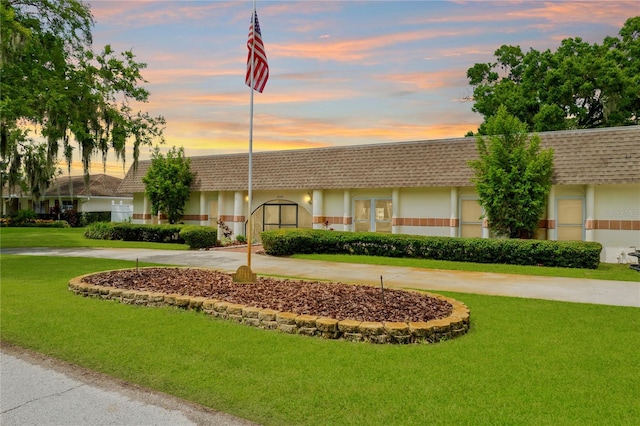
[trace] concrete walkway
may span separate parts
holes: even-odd
[[[286,258],[252,254],[252,267],[254,272],[263,275],[270,275],[379,285],[382,275],[385,287],[483,294],[621,306],[640,307],[640,272],[637,282],[530,276],[460,271],[434,270],[376,265],[351,264]],[[141,249],[106,249],[96,248],[54,249],[2,249],[0,254],[11,254],[51,256],[107,258],[173,265],[206,267],[232,272],[247,262],[247,252],[225,249],[202,251],[184,251]]]
[[[164,394],[135,386],[116,379],[17,347],[3,345],[0,352],[0,422],[1,426],[36,425],[40,426],[53,425],[133,425],[176,426],[199,425],[226,426],[249,426],[253,423]]]

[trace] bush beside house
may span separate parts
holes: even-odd
[[[280,229],[262,232],[261,237],[265,252],[270,255],[281,256],[316,253],[325,254],[345,254],[413,258],[484,263],[488,263],[598,269],[602,244],[596,242],[505,239],[464,238],[419,236],[402,234],[384,234],[301,229]]]
[[[192,248],[203,248],[216,246],[217,240],[217,231],[213,228],[202,226],[176,225],[139,225],[123,223],[98,222],[87,226],[84,234],[85,238],[110,240],[137,241],[165,243],[187,244]]]

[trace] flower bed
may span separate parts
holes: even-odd
[[[74,278],[69,283],[69,289],[79,295],[113,300],[127,304],[154,306],[172,306],[177,308],[197,310],[212,316],[252,326],[293,334],[376,343],[434,343],[463,335],[468,331],[470,324],[469,309],[459,301],[439,295],[398,290],[385,290],[384,295],[375,287],[305,281],[278,280],[273,278],[260,278],[256,284],[233,283],[229,274],[211,270],[195,268],[142,268],[91,274]]]

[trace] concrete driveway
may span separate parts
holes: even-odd
[[[532,276],[460,271],[436,270],[375,265],[352,264],[285,258],[252,254],[252,270],[258,274],[337,281],[352,283],[364,283],[379,285],[381,276],[386,287],[470,293],[553,300],[571,302],[640,307],[640,273],[638,273],[638,282],[631,282]],[[229,249],[185,251],[141,249],[104,249],[100,248],[44,249],[2,249],[0,253],[42,256],[85,257],[118,259],[172,265],[208,267],[230,272],[247,263],[247,252]]]

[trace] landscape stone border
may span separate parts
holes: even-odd
[[[152,306],[158,307],[167,306],[198,311],[219,318],[268,330],[277,330],[284,333],[311,336],[317,336],[328,339],[341,339],[350,341],[386,344],[435,343],[465,335],[470,328],[470,311],[466,305],[454,299],[437,294],[424,292],[420,294],[447,302],[454,308],[448,317],[424,322],[370,322],[347,319],[343,320],[319,316],[298,314],[231,303],[223,300],[177,294],[122,289],[106,286],[93,285],[82,281],[86,277],[97,274],[93,273],[75,277],[69,281],[68,287],[73,293],[87,297],[112,300],[126,304]]]

